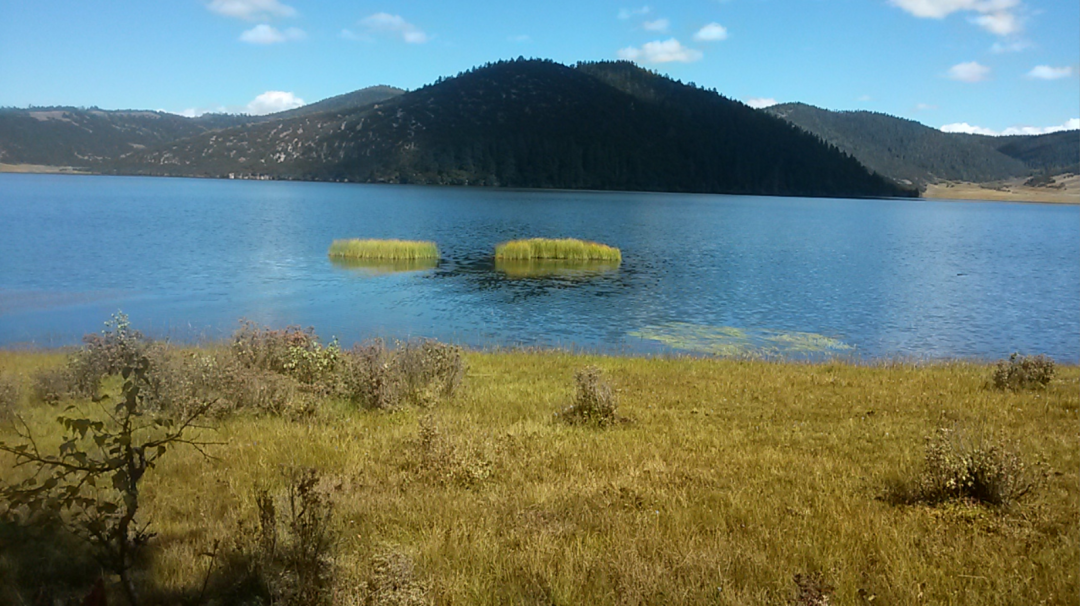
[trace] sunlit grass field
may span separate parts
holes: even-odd
[[[328,254],[331,258],[350,259],[406,260],[439,259],[439,252],[435,242],[423,241],[360,239],[342,239],[332,241]]]
[[[531,238],[533,239],[514,240],[496,245],[495,256],[496,260],[516,260],[559,259],[579,261],[598,261],[617,262],[621,261],[621,251],[617,248],[598,243],[569,238],[561,239]]]
[[[152,596],[197,596],[215,552],[249,532],[257,521],[256,490],[282,491],[290,468],[316,467],[333,504],[333,558],[343,586],[363,588],[381,554],[400,553],[414,563],[418,600],[415,604],[1075,604],[1080,587],[1080,447],[1077,442],[1080,368],[1062,366],[1047,389],[1013,393],[988,387],[991,366],[967,363],[849,365],[734,361],[720,359],[603,357],[543,351],[469,353],[466,382],[453,398],[425,407],[408,406],[394,412],[357,410],[335,399],[322,399],[315,415],[301,419],[242,415],[223,418],[200,436],[218,443],[205,458],[189,447],[172,451],[143,481],[144,516],[155,532],[141,578]],[[896,504],[882,497],[893,480],[917,477],[923,464],[925,438],[940,428],[997,436],[1013,444],[1040,478],[1035,490],[1007,509],[958,502],[940,506]],[[624,422],[607,428],[566,425],[555,417],[573,398],[573,374],[586,365],[597,365],[616,392]],[[58,444],[57,408],[33,402],[25,388],[17,410],[46,443]],[[0,371],[21,378],[62,361],[56,353],[0,352]],[[810,602],[797,591],[796,576],[816,578],[833,596],[826,602]],[[19,559],[0,545],[0,583]],[[339,603],[364,603],[360,589],[338,595]],[[2,457],[0,473],[11,476],[10,458]],[[0,437],[12,441],[11,423],[3,424]]]

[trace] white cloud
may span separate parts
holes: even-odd
[[[649,13],[651,9],[647,6],[643,6],[639,8],[621,8],[618,14],[618,19],[625,20],[638,16],[643,16]]]
[[[642,23],[643,30],[665,33],[669,30],[670,22],[667,18],[661,18],[651,21],[646,21]]]
[[[427,34],[398,15],[391,15],[387,13],[376,13],[361,20],[360,24],[368,28],[370,32],[398,35],[407,43],[414,44],[426,43],[430,39]]]
[[[291,27],[284,30],[279,30],[267,24],[260,24],[250,29],[245,31],[240,35],[239,40],[249,43],[254,44],[266,45],[304,39],[307,34],[299,28]]]
[[[1032,47],[1031,43],[1025,40],[1015,40],[1007,43],[995,42],[990,49],[992,53],[998,54],[1016,52],[1020,52]]]
[[[699,41],[721,41],[728,38],[728,32],[726,28],[718,23],[713,22],[704,26],[694,34],[693,39]]]
[[[508,41],[516,43],[528,43],[532,42],[531,36],[522,34],[523,35],[513,35],[508,37]]]
[[[253,115],[263,115],[297,108],[306,104],[304,100],[295,96],[292,92],[276,91],[268,91],[259,95],[247,105],[245,109],[246,113]]]
[[[889,0],[892,4],[919,18],[942,19],[956,12],[967,12],[976,14],[969,20],[990,32],[1000,36],[1006,36],[1019,32],[1022,28],[1020,20],[1015,13],[1022,7],[1021,0]]]
[[[167,112],[190,118],[198,117],[208,113],[227,113],[228,109],[223,106],[215,106],[217,107],[201,108],[187,108],[179,112]],[[167,110],[158,110],[161,111],[169,111]]]
[[[1021,29],[1018,18],[1013,13],[1002,11],[974,17],[970,20],[990,32],[1000,36],[1007,36],[1019,32]]]
[[[963,82],[972,83],[979,82],[987,79],[991,71],[989,67],[980,64],[974,61],[955,65],[950,68],[947,73],[947,77],[951,79]]]
[[[1067,78],[1073,74],[1073,70],[1071,66],[1059,67],[1055,67],[1044,65],[1040,65],[1033,68],[1026,76],[1037,79],[1052,80]]]
[[[966,123],[955,123],[942,126],[940,130],[950,133],[962,133],[994,136],[1023,135],[1038,135],[1070,130],[1080,129],[1080,118],[1073,118],[1060,125],[1047,127],[1019,126],[1009,127],[1000,132],[987,128]]]
[[[749,106],[756,109],[763,109],[778,104],[777,100],[773,98],[765,98],[752,97],[745,99],[745,103]]]
[[[700,51],[686,47],[674,38],[663,41],[648,42],[639,48],[631,47],[624,48],[617,51],[617,56],[622,59],[645,63],[688,62],[698,61],[704,56]]]
[[[206,6],[210,10],[221,15],[248,20],[264,20],[273,17],[294,17],[297,13],[295,9],[276,0],[211,0]]]

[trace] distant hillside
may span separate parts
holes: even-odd
[[[901,183],[913,183],[920,186],[941,181],[963,181],[983,183],[1025,176],[1041,171],[1061,171],[1076,166],[1080,152],[1077,132],[1037,136],[993,137],[948,133],[908,120],[885,114],[861,111],[831,111],[799,103],[771,106],[766,112],[784,119],[836,146],[857,159],[873,171]]]
[[[211,131],[254,123],[271,122],[332,110],[354,109],[391,98],[402,93],[401,89],[385,86],[374,86],[331,98],[296,109],[263,116],[224,114],[206,114],[192,118],[159,111],[124,110],[106,110],[69,107],[13,108],[0,108],[0,163],[63,166],[96,167],[103,161],[115,159],[134,150],[163,145]]]
[[[1066,172],[1080,174],[1080,131],[1074,130],[1035,136],[984,137],[984,144],[991,145],[1004,154],[1024,162],[1029,168],[1048,174],[1058,174]]]
[[[163,112],[147,111],[112,111],[67,107],[45,107],[28,109],[0,108],[0,162],[16,164],[21,163],[60,166],[85,166],[145,147],[155,146],[205,132],[213,119],[221,126],[234,126],[244,120],[237,117],[216,117],[201,121]]]
[[[866,170],[855,160],[785,122],[709,91],[678,83],[624,62],[587,64],[572,68],[549,61],[521,60],[488,65],[366,108],[329,111],[200,135],[154,149],[129,153],[111,167],[118,172],[204,176],[264,175],[276,178],[443,184],[478,184],[498,186],[839,196],[888,196],[909,193]]]
[[[275,119],[286,119],[304,116],[329,111],[339,111],[353,109],[376,103],[382,102],[404,93],[403,89],[382,85],[378,85],[332,97],[291,110],[271,114],[268,118]]]

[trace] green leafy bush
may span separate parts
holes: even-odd
[[[1055,372],[1055,364],[1053,360],[1043,355],[1031,356],[1021,356],[1014,352],[1007,361],[1000,361],[996,366],[992,376],[992,382],[995,388],[1000,389],[1019,390],[1027,388],[1044,388],[1050,383]]]
[[[890,500],[903,503],[922,503],[934,505],[950,501],[959,501],[998,506],[1008,506],[1030,492],[1036,485],[1035,476],[1013,446],[991,436],[973,436],[955,429],[942,428],[927,439],[923,473],[913,482],[899,482],[890,489]]]
[[[312,328],[289,327],[279,330],[259,327],[252,323],[245,321],[233,337],[232,350],[236,357],[243,365],[289,376],[304,384],[312,385],[329,381],[338,364],[340,353],[336,340],[323,347]]]

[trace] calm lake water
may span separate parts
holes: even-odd
[[[84,333],[99,331],[112,313],[122,309],[145,332],[184,341],[226,338],[244,318],[269,326],[313,325],[324,338],[338,337],[344,346],[371,337],[432,337],[475,346],[562,346],[617,352],[679,351],[802,356],[823,353],[857,357],[1000,358],[1014,351],[1049,354],[1062,362],[1080,360],[1080,207],[1069,206],[921,201],[809,199],[706,195],[531,191],[339,184],[0,174],[0,346],[76,344]],[[624,261],[617,267],[497,267],[491,257],[496,242],[533,236],[587,238],[621,247]],[[434,268],[341,267],[325,256],[331,240],[344,237],[427,239],[438,242],[443,258]]]

